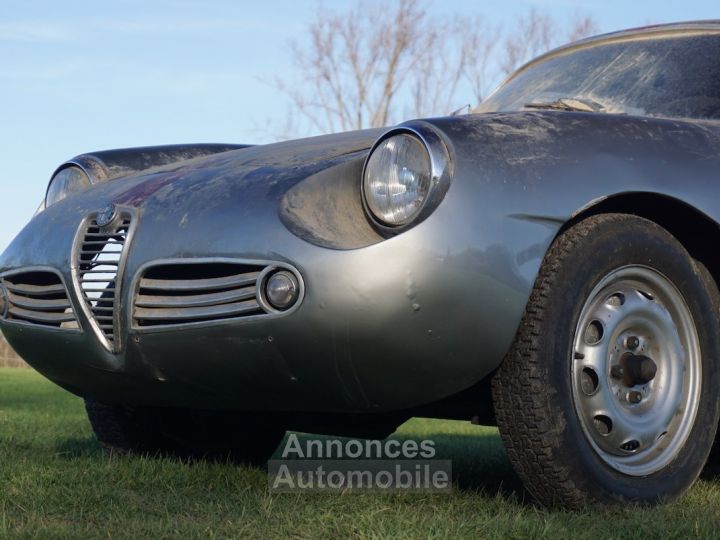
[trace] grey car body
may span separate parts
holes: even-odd
[[[360,186],[367,154],[388,129],[360,131],[259,146],[156,147],[85,154],[67,163],[84,169],[94,185],[38,212],[0,257],[0,275],[6,300],[0,327],[17,352],[50,380],[83,397],[110,403],[285,413],[433,415],[493,421],[486,383],[511,346],[545,253],[558,233],[582,217],[598,212],[623,211],[654,219],[684,241],[690,251],[714,273],[720,270],[713,245],[718,240],[720,153],[720,87],[717,83],[720,24],[711,22],[649,28],[594,38],[547,54],[520,70],[473,114],[411,121],[392,129],[439,141],[447,151],[442,196],[421,220],[396,231],[376,226],[363,205]],[[199,284],[194,296],[203,296],[202,280],[240,275],[260,283],[267,269],[286,269],[295,275],[302,293],[295,306],[284,312],[264,308],[258,285],[250,311],[222,311],[233,299],[217,300],[216,311],[175,318],[172,303],[148,308],[137,304],[149,279]],[[622,48],[623,76],[615,74],[616,87],[591,92],[597,111],[572,110],[561,102],[524,108],[527,95],[563,86],[554,71],[613,47]],[[695,62],[686,69],[705,69],[715,88],[704,89],[702,104],[686,95],[670,109],[637,106],[629,73],[638,71],[668,102],[682,74],[651,71],[653,59],[667,61],[667,52],[653,56],[653,48],[667,46],[679,54],[686,49]],[[92,235],[122,244],[115,277],[99,301],[84,297],[81,269],[92,263],[81,252]],[[15,276],[30,276],[31,285],[64,291],[51,304],[18,300]],[[96,232],[108,207],[111,217],[125,216],[123,235]],[[599,76],[587,73],[576,90],[587,90]],[[611,80],[607,61],[596,66]],[[207,298],[191,309],[206,308],[213,300]],[[548,81],[547,88],[531,88],[539,80]],[[43,321],[43,312],[61,315]],[[58,283],[41,281],[56,274]]]

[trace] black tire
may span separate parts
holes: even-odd
[[[94,433],[106,452],[110,454],[129,454],[162,455],[193,459],[225,460],[261,466],[267,461],[283,438],[285,430],[272,425],[266,425],[243,414],[230,412],[155,408],[137,408],[112,405],[86,400],[86,410]]]
[[[718,336],[719,293],[715,282],[704,267],[692,259],[680,243],[665,230],[652,222],[638,217],[618,214],[606,214],[587,218],[561,233],[546,254],[512,348],[494,377],[492,387],[498,425],[510,461],[532,496],[543,505],[581,508],[589,504],[612,505],[630,502],[652,504],[675,500],[689,488],[704,467],[714,439],[720,411],[718,398],[720,347]],[[678,437],[677,451],[661,469],[644,476],[632,476],[611,467],[590,442],[592,438],[576,407],[582,406],[572,370],[577,360],[575,333],[583,307],[603,277],[626,265],[641,265],[662,273],[681,294],[694,322],[700,354],[701,378],[696,387],[700,389],[694,422],[687,438]],[[608,384],[603,371],[597,384]]]

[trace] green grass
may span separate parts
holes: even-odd
[[[396,436],[402,438],[431,438],[437,441],[438,458],[451,459],[458,487],[451,495],[387,494],[269,494],[264,471],[225,464],[187,463],[170,459],[104,457],[91,435],[81,401],[26,369],[0,369],[0,537],[208,538],[223,537],[278,538],[367,538],[410,537],[414,538],[505,537],[597,538],[716,537],[720,534],[720,479],[717,471],[707,470],[683,501],[663,508],[573,513],[540,509],[526,499],[506,459],[496,430],[462,423],[415,419],[405,424]]]

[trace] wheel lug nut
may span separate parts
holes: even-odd
[[[620,379],[623,377],[624,373],[623,367],[620,365],[613,365],[611,368],[610,372],[612,377],[616,379]]]
[[[628,402],[634,404],[640,403],[642,400],[642,393],[638,391],[633,390],[633,391],[628,392],[627,397]]]
[[[635,336],[630,336],[626,338],[625,343],[626,348],[633,350],[637,349],[640,343],[638,338]]]

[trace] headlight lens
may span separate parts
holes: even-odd
[[[409,134],[403,133],[391,136],[384,140],[374,149],[366,164],[363,182],[364,197],[368,208],[374,217],[385,225],[394,226],[405,225],[418,215],[430,191],[432,171],[432,166],[429,153],[425,145],[416,137]]]
[[[73,165],[71,165],[63,168],[54,175],[50,182],[46,196],[46,208],[57,202],[67,197],[68,195],[79,192],[91,186],[90,179],[82,169]]]

